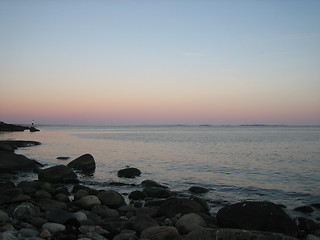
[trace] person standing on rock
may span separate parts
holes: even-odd
[[[32,127],[34,127],[34,120],[32,120]]]

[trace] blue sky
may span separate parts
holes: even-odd
[[[320,1],[141,1],[0,1],[0,30],[2,34],[0,41],[0,65],[1,103],[0,116],[7,121],[29,122],[33,117],[44,123],[130,124],[196,123],[230,124],[258,122],[292,124],[320,124],[320,118],[320,35]],[[28,105],[33,105],[38,110],[26,111]]]

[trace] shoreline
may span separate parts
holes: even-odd
[[[243,235],[245,239],[254,236],[261,238],[266,237],[265,229],[260,226],[244,226],[240,227],[228,225],[221,218],[221,210],[231,206],[221,207],[217,214],[211,214],[209,203],[200,197],[207,190],[199,186],[191,191],[191,197],[187,197],[183,194],[178,194],[167,187],[151,180],[146,183],[141,182],[140,186],[133,186],[132,192],[127,196],[120,194],[121,188],[126,183],[114,182],[109,190],[102,189],[98,190],[78,183],[70,183],[52,182],[44,180],[26,181],[15,183],[1,179],[1,196],[0,215],[5,216],[1,222],[0,231],[17,237],[26,231],[33,232],[35,236],[41,239],[76,239],[80,238],[99,239],[118,239],[119,235],[130,234],[131,239],[138,239],[146,235],[151,239],[155,239],[147,232],[152,230],[157,232],[156,236],[163,232],[173,234],[163,239],[194,239],[194,234],[210,234],[217,237],[218,232],[227,236]],[[281,230],[282,234],[269,230],[276,237],[280,239],[290,239],[284,235],[289,235],[303,239],[311,235],[320,237],[320,225],[315,219],[301,218],[291,222],[299,222],[294,226],[295,230]],[[89,169],[93,170],[94,159],[90,157],[91,161],[85,158],[81,167],[75,167],[79,173]],[[33,217],[16,215],[20,208],[36,208],[36,212]],[[319,205],[312,206],[297,206],[297,211],[319,211]],[[47,216],[51,214],[55,215],[57,211],[70,217],[62,221]],[[173,209],[163,213],[163,205],[170,203],[166,208],[176,204],[176,208],[182,210],[177,212]],[[253,203],[259,206],[267,202],[242,202],[244,205]],[[58,229],[50,230],[51,223],[60,224]],[[247,209],[249,215],[255,219],[254,213],[250,213],[251,209]],[[283,212],[280,206],[275,205],[276,210]],[[82,220],[77,219],[74,215],[82,215]],[[40,220],[41,224],[34,224],[35,219]],[[77,222],[71,224],[71,232],[68,220]],[[149,227],[138,228],[142,223]],[[182,221],[191,222],[191,227]],[[260,217],[256,217],[256,222],[261,221]],[[110,198],[116,202],[110,203]],[[118,191],[112,190],[115,186]],[[256,231],[243,231],[247,229]],[[49,223],[49,228],[45,224]],[[10,198],[6,197],[9,193]],[[102,217],[101,212],[105,213]],[[142,190],[136,190],[137,187]],[[147,211],[147,214],[141,212]],[[73,180],[78,179],[76,176]],[[231,230],[237,228],[239,230]]]

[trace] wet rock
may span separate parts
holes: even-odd
[[[119,170],[117,174],[119,178],[120,177],[129,178],[133,178],[141,175],[141,171],[139,169],[135,168],[124,168],[126,169]]]
[[[0,231],[0,239],[3,240],[18,240],[18,238],[17,238],[12,234],[8,232],[5,232],[1,233]]]
[[[105,205],[112,208],[116,209],[123,205],[125,205],[125,201],[121,194],[118,193],[118,192],[111,190],[107,191],[102,191],[97,194],[97,196],[103,205]]]
[[[90,209],[94,206],[96,205],[100,205],[101,203],[98,197],[94,195],[89,195],[82,197],[80,200],[76,201],[76,204],[83,209]]]
[[[51,199],[53,198],[51,194],[50,193],[46,191],[41,189],[41,190],[36,191],[34,195],[35,198],[38,199]]]
[[[67,206],[67,204],[63,202],[55,201],[57,200],[47,199],[42,199],[38,201],[38,204],[41,209],[45,211],[49,211],[50,210],[59,208],[61,209],[65,209]]]
[[[4,211],[0,209],[0,225],[4,225],[8,220],[9,217],[7,213]]]
[[[89,193],[85,190],[81,189],[79,190],[75,193],[74,194],[74,200],[79,200],[83,197],[89,195]]]
[[[2,192],[0,198],[0,203],[10,203],[21,202],[26,201],[30,199],[30,196],[23,194],[23,193],[22,189],[15,187],[16,188],[7,189],[3,191]]]
[[[96,167],[95,161],[92,155],[90,154],[85,154],[75,159],[66,165],[68,166],[68,167],[83,171],[83,172],[88,173],[94,172]]]
[[[217,216],[218,226],[226,228],[233,228],[249,230],[266,231],[282,233],[292,236],[297,236],[298,233],[298,229],[296,224],[280,207],[273,203],[269,202],[241,202],[224,207],[218,211]]]
[[[46,224],[44,223],[48,222],[45,218],[39,217],[33,217],[28,220],[33,226],[37,228],[41,228],[43,224]]]
[[[180,236],[176,228],[175,227],[167,226],[154,226],[156,227],[151,227],[144,230],[141,234],[141,238],[145,239],[156,240],[163,240],[178,239]]]
[[[77,175],[69,168],[67,166],[61,165],[57,165],[59,166],[50,167],[46,169],[40,171],[38,175],[38,179],[41,181],[46,181],[52,183],[60,183],[58,182],[67,183],[73,183],[78,181],[77,179]]]
[[[117,210],[109,208],[109,207],[102,205],[97,205],[93,207],[91,211],[96,214],[103,218],[110,217],[115,217],[113,218],[119,217],[119,214]]]
[[[129,221],[125,219],[119,218],[105,218],[100,224],[100,226],[108,231],[114,236],[118,234],[122,231],[127,229],[132,230],[133,228],[133,224]]]
[[[46,229],[52,234],[56,234],[54,233],[61,231],[63,231],[67,228],[63,225],[58,223],[53,223],[47,222],[49,223],[45,223],[42,227],[42,230]]]
[[[320,240],[320,238],[316,236],[311,234],[307,234],[305,238],[305,240]]]
[[[305,213],[312,213],[314,211],[312,207],[310,206],[299,206],[301,207],[297,207],[293,210]]]
[[[32,171],[35,167],[35,162],[22,155],[16,154],[12,152],[6,151],[0,151],[0,172],[4,172],[6,173],[10,172],[23,171]]]
[[[68,220],[72,218],[73,216],[73,214],[66,211],[67,210],[59,209],[53,209],[47,212],[47,220],[50,222],[58,223],[63,224]]]
[[[136,236],[135,232],[124,232],[126,233],[121,233],[117,235],[112,239],[114,240],[136,240],[140,239]]]
[[[144,192],[140,191],[134,191],[129,194],[128,198],[134,200],[144,200],[147,196]]]
[[[169,198],[171,196],[171,192],[170,191],[166,189],[153,187],[151,187],[143,189],[143,191],[148,197],[155,198]]]
[[[320,224],[310,219],[305,218],[301,217],[298,218],[298,223],[299,229],[305,231],[303,232],[308,233],[312,234],[315,233],[319,228],[320,230]]]
[[[88,219],[86,214],[80,211],[73,213],[72,217],[76,219],[77,221],[81,223],[82,222],[87,220]],[[99,206],[98,204],[97,206]]]
[[[263,240],[271,239],[280,240],[298,240],[298,239],[284,235],[279,233],[265,232],[252,231],[237,229],[220,229],[204,228],[200,228],[190,232],[187,236],[186,234],[185,240],[200,240],[198,239],[205,240],[219,239],[228,240],[235,240],[239,239],[248,240],[246,239]]]
[[[199,194],[206,193],[209,191],[207,188],[205,188],[198,186],[193,186],[191,187],[187,190],[193,193]]]
[[[28,238],[35,237],[39,236],[39,232],[36,230],[28,228],[24,228],[20,229],[18,233],[18,237],[19,239],[23,239]]]
[[[136,214],[137,216],[142,214],[146,214],[150,216],[151,217],[156,217],[157,215],[158,210],[154,208],[146,207],[140,207],[142,208],[137,208],[136,210]]]
[[[207,225],[203,218],[197,214],[193,213],[189,213],[189,214],[184,215],[177,221],[175,226],[179,231],[182,234],[186,234],[194,230],[202,227],[206,227]]]
[[[67,197],[69,196],[63,193],[59,193],[55,195],[54,198],[56,200],[60,202],[62,202],[69,203],[70,201],[69,197]]]
[[[40,131],[40,130],[34,127],[30,127],[30,132],[36,132]]]
[[[160,207],[158,211],[158,215],[161,216],[172,217],[179,213],[183,214],[192,213],[207,213],[207,211],[202,205],[195,201],[190,199],[184,198],[174,198],[164,201],[164,202]]]
[[[108,239],[99,234],[95,232],[89,232],[83,235],[83,236],[85,240],[90,240],[88,239],[93,240],[108,240]]]
[[[72,190],[72,193],[75,193],[80,190],[84,190],[90,195],[96,195],[100,192],[98,190],[85,186],[84,186],[80,184],[76,184],[76,186],[75,184]]]
[[[162,188],[167,189],[168,187],[157,182],[152,180],[145,180],[141,182],[142,187],[147,188],[151,187]]]
[[[46,239],[48,239],[52,237],[52,235],[49,230],[45,229],[41,231],[43,232],[40,233],[40,237]]]
[[[56,158],[59,160],[67,160],[71,157],[63,156],[61,156]]]
[[[148,215],[146,214],[140,214],[134,218],[134,229],[139,233],[140,233],[144,230],[150,227],[159,226],[158,222],[156,221]]]
[[[40,214],[40,210],[38,206],[33,205],[32,203],[25,202],[23,203],[22,203],[15,208],[13,214],[14,217],[19,220],[26,220],[31,218],[34,217],[38,216]]]

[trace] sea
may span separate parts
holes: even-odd
[[[60,164],[66,164],[70,161],[84,154],[89,153],[93,156],[96,162],[96,171],[90,176],[80,174],[80,178],[83,184],[100,189],[117,188],[117,191],[126,195],[131,191],[142,188],[138,185],[144,180],[150,179],[166,185],[174,192],[183,196],[190,196],[188,189],[193,186],[200,186],[209,189],[208,193],[199,195],[211,204],[213,211],[223,205],[245,200],[262,201],[271,201],[275,203],[284,205],[289,209],[305,205],[320,203],[320,126],[192,126],[177,125],[173,126],[38,126],[41,132],[20,132],[0,133],[0,140],[32,140],[41,142],[41,145],[25,148],[20,148],[16,152],[43,163],[48,167]],[[117,178],[117,171],[127,167],[134,167],[141,170],[141,176],[133,179]],[[18,176],[19,181],[27,179],[37,179],[36,174],[22,174]],[[126,185],[121,187],[109,186],[110,182],[117,182],[136,185],[132,186]],[[58,156],[68,156],[70,160],[57,160]]]

